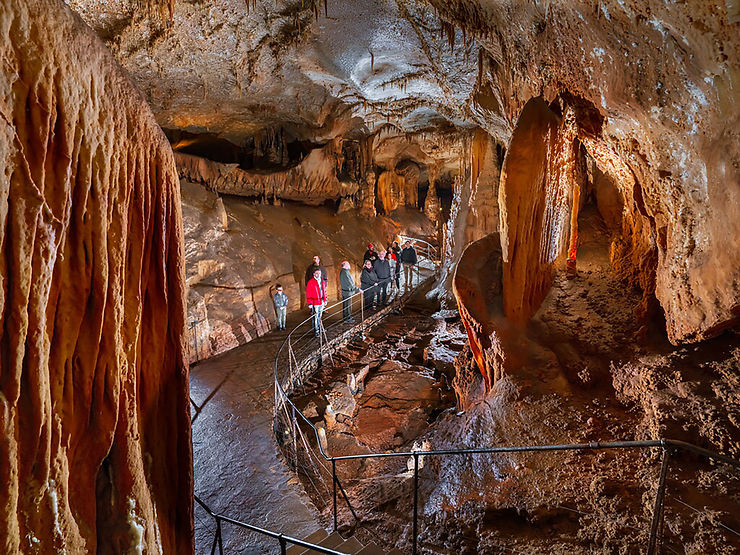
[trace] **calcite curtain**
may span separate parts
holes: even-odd
[[[183,243],[178,180],[171,149],[144,101],[96,35],[59,0],[5,0],[0,7],[0,227],[0,553],[98,552],[102,553],[147,552],[192,553],[192,461],[184,337]]]

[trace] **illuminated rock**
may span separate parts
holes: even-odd
[[[170,147],[147,106],[103,44],[62,1],[53,0],[9,0],[0,4],[0,54],[4,69],[0,82],[0,172],[4,175],[0,189],[0,285],[0,477],[0,553],[193,553],[193,483],[184,318],[183,238],[178,179]]]

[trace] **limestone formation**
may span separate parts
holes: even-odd
[[[673,343],[701,340],[737,323],[740,275],[737,253],[740,234],[739,120],[733,83],[740,44],[737,39],[738,11],[734,3],[646,4],[640,0],[623,1],[539,3],[428,0],[442,19],[464,29],[480,43],[480,72],[476,87],[481,104],[476,111],[491,122],[496,114],[512,125],[530,99],[542,94],[549,102],[565,92],[592,112],[579,130],[581,142],[605,174],[612,168],[620,174],[619,191],[625,198],[625,235],[617,247],[618,267],[634,266],[629,272],[649,290],[653,281],[655,294],[665,313],[668,336]]]
[[[307,204],[318,205],[329,199],[336,199],[355,194],[358,189],[358,183],[340,182],[337,175],[341,162],[340,158],[342,146],[341,138],[328,142],[325,147],[312,150],[302,162],[291,169],[271,172],[242,170],[235,164],[223,164],[183,153],[175,153],[177,164],[181,177],[205,185],[209,188],[223,194],[229,194],[257,198],[263,200],[297,200]]]
[[[405,198],[406,186],[405,177],[392,170],[388,170],[379,175],[377,183],[377,196],[384,213],[388,214],[405,204]]]
[[[470,214],[467,222],[466,243],[470,243],[499,230],[498,190],[500,177],[497,157],[495,149],[496,145],[492,137],[481,129],[477,129],[473,137],[471,148],[471,181]]]
[[[472,356],[483,376],[486,391],[490,391],[493,386],[504,374],[506,359],[506,353],[501,344],[501,336],[507,333],[508,325],[504,316],[504,265],[499,233],[493,233],[467,246],[458,264],[453,281],[453,290],[464,326],[467,332]],[[458,395],[459,401],[466,396]]]
[[[0,551],[4,553],[193,553],[192,461],[184,335],[183,239],[178,180],[170,147],[147,106],[100,40],[65,4],[57,0],[8,0],[0,4],[0,57],[4,69],[0,82],[0,244],[0,370]]]
[[[502,172],[499,193],[499,206],[501,213],[501,243],[504,261],[504,311],[511,321],[524,324],[537,309],[549,290],[556,263],[563,258],[570,232],[573,192],[576,187],[573,160],[576,147],[573,137],[568,135],[565,125],[542,99],[533,99],[523,109],[509,145]]]

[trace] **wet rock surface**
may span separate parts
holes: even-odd
[[[0,553],[187,553],[192,551],[192,495],[191,446],[187,404],[187,366],[184,335],[184,256],[178,179],[170,146],[146,103],[102,42],[62,1],[5,1],[0,5],[0,205]]]
[[[575,273],[557,272],[548,296],[522,336],[525,358],[515,373],[504,375],[486,395],[479,373],[467,347],[456,358],[455,393],[462,411],[438,410],[426,417],[429,428],[421,433],[406,402],[407,395],[396,390],[394,397],[405,413],[392,416],[386,404],[367,403],[371,418],[362,419],[362,407],[374,378],[383,387],[386,370],[400,376],[408,359],[406,344],[387,333],[378,346],[392,345],[378,352],[376,341],[345,354],[343,373],[371,362],[366,389],[341,424],[327,427],[331,454],[376,452],[384,449],[448,449],[501,446],[559,444],[674,437],[736,456],[740,429],[736,408],[739,336],[731,333],[696,347],[674,348],[667,341],[659,319],[639,317],[643,293],[630,287],[609,269],[609,236],[599,216],[587,210],[580,221],[579,270]],[[425,457],[420,474],[420,542],[425,553],[494,553],[510,550],[532,553],[632,552],[647,545],[660,461],[658,450],[627,450]],[[740,548],[736,534],[740,479],[725,467],[680,452],[671,458],[663,542],[664,550],[729,553]],[[340,503],[340,522],[360,537],[382,538],[385,545],[409,548],[413,487],[407,459],[381,459],[338,464],[338,473],[360,522]],[[407,387],[423,400],[414,380],[387,381],[395,387]],[[397,433],[398,425],[408,426],[409,436]],[[310,398],[322,398],[320,385]],[[458,319],[453,336],[463,333]],[[383,354],[372,362],[362,356]],[[465,343],[453,341],[455,351]],[[331,374],[321,379],[333,384]]]
[[[287,334],[278,332],[268,334],[219,356],[192,366],[190,384],[193,403],[192,416],[195,493],[215,511],[241,521],[301,538],[308,536],[318,528],[318,513],[295,476],[279,455],[273,432],[273,411],[274,357]],[[279,544],[273,539],[224,525],[224,550],[228,553],[271,554],[279,550]],[[197,505],[195,511],[195,550],[196,554],[209,553],[215,532],[215,522]],[[287,325],[295,325],[306,315],[291,314]]]

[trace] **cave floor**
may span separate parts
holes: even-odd
[[[307,536],[318,528],[317,512],[301,486],[279,455],[272,431],[273,389],[273,363],[275,354],[288,332],[273,332],[226,353],[193,366],[190,372],[191,399],[202,408],[198,411],[191,406],[195,481],[195,493],[215,511],[241,521],[302,538]],[[274,540],[225,524],[223,529],[224,549],[226,553],[275,553],[279,547]],[[196,553],[210,553],[215,525],[202,508],[195,504],[195,537]],[[305,318],[304,311],[288,315],[288,329]]]
[[[737,456],[740,433],[737,426],[739,335],[731,333],[696,346],[676,348],[667,343],[659,317],[645,323],[634,316],[641,294],[620,282],[609,270],[608,238],[598,217],[589,211],[583,219],[577,276],[558,273],[549,296],[523,336],[532,361],[498,383],[492,392],[467,410],[420,411],[426,400],[426,389],[417,387],[424,365],[431,371],[436,365],[425,352],[426,340],[413,337],[425,329],[409,320],[383,334],[370,334],[364,343],[352,344],[335,355],[338,365],[312,377],[317,381],[304,395],[295,395],[296,404],[316,423],[326,425],[329,450],[334,455],[411,448],[415,441],[430,449],[444,449],[645,439],[672,437]],[[658,451],[605,451],[501,456],[476,455],[453,459],[431,458],[420,472],[420,544],[423,553],[628,553],[643,551],[647,541],[659,468]],[[740,547],[739,477],[722,467],[679,453],[673,458],[666,484],[668,493],[661,553],[736,553]],[[358,524],[340,502],[340,527],[353,528],[357,537],[409,549],[412,482],[405,460],[383,459],[357,463],[344,462],[336,469],[360,520]],[[353,398],[344,392],[346,371],[359,372],[369,366],[364,395]],[[433,330],[439,341],[455,323],[449,313],[445,327]],[[332,509],[318,498],[325,519]],[[415,413],[427,421],[416,426]]]

